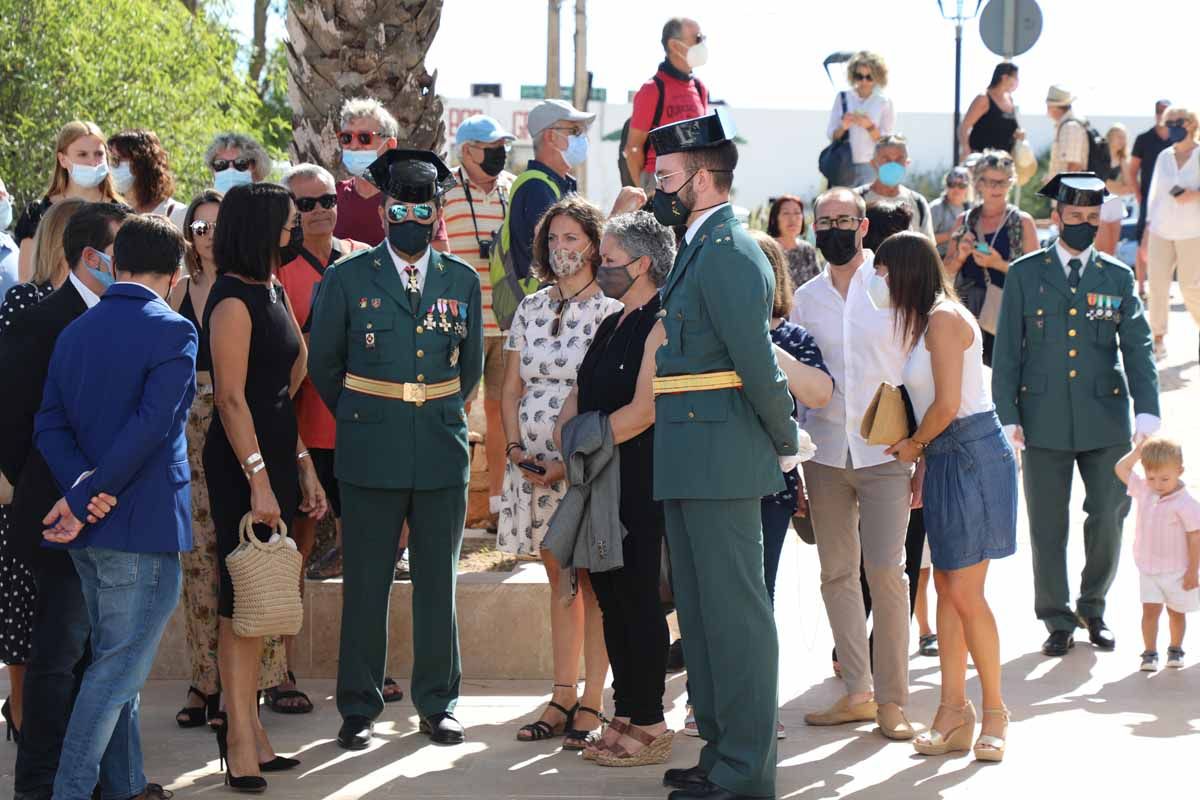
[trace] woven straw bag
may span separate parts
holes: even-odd
[[[246,513],[239,526],[240,544],[226,559],[234,590],[233,628],[236,635],[244,637],[295,635],[300,631],[303,619],[303,607],[300,590],[300,578],[303,558],[297,549],[289,545],[286,526],[281,519],[278,524],[279,539],[272,543],[261,542],[254,534],[252,514]]]

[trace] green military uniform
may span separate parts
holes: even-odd
[[[774,293],[773,271],[761,250],[727,205],[716,208],[682,245],[663,291],[662,317],[667,339],[656,354],[656,423],[654,427],[654,497],[664,502],[673,584],[689,678],[689,694],[701,738],[707,740],[699,761],[711,782],[740,796],[775,796],[778,645],[773,613],[764,582],[761,498],[785,487],[777,454],[794,455],[798,448],[798,427],[792,417],[793,402],[773,352],[768,326]],[[723,117],[712,115],[656,129],[650,136],[658,156],[721,143],[733,136]],[[691,391],[679,388],[720,379],[722,373],[740,378],[741,387]]]
[[[462,259],[429,249],[423,287],[411,293],[387,242],[345,258],[326,271],[314,313],[310,340],[309,375],[337,420],[335,469],[342,495],[344,588],[336,704],[342,717],[378,718],[384,707],[382,691],[387,650],[388,605],[399,536],[405,522],[409,523],[414,651],[411,694],[421,718],[452,711],[457,700],[461,674],[455,604],[457,565],[465,517],[469,461],[464,401],[479,381],[483,365],[481,291],[478,273]],[[387,196],[386,204],[424,202],[427,194],[397,184],[397,170],[414,151],[390,151],[370,169],[390,158],[392,183],[388,185],[387,162],[375,181]]]
[[[1050,632],[1074,630],[1080,619],[1101,619],[1118,562],[1123,521],[1128,508],[1124,488],[1113,472],[1115,463],[1131,448],[1130,396],[1137,415],[1159,416],[1157,372],[1154,364],[1150,331],[1128,266],[1092,247],[1077,278],[1071,278],[1071,260],[1063,264],[1055,244],[1014,261],[1007,272],[994,350],[992,388],[1001,424],[1022,426],[1026,447],[1022,461],[1035,573],[1035,611]],[[1076,608],[1072,612],[1066,562],[1069,497],[1076,464],[1085,485],[1085,563]],[[1068,205],[1096,206],[1104,197],[1103,183],[1091,175],[1060,175],[1043,192]]]

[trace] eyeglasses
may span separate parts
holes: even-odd
[[[834,228],[845,231],[856,229],[864,218],[862,217],[847,215],[843,215],[835,218],[831,217],[819,217],[814,220],[814,228],[818,231],[828,230]]]
[[[194,220],[189,227],[194,237],[205,237],[215,232],[216,223],[202,220]]]
[[[382,137],[383,133],[375,131],[343,131],[338,134],[339,141],[342,146],[349,146],[357,138],[358,143],[364,146],[368,146],[372,144],[374,137]]]
[[[401,203],[391,205],[387,209],[387,216],[390,222],[398,223],[404,221],[409,214],[410,208],[414,218],[420,221],[425,221],[432,218],[435,210],[433,205],[428,203],[409,205]]]
[[[861,73],[855,72],[853,78],[855,82],[860,82],[864,81],[869,82],[873,82],[875,77],[870,73]]]
[[[313,212],[318,204],[324,209],[328,210],[334,208],[337,204],[337,198],[335,194],[325,194],[318,197],[314,197],[296,198],[294,202],[298,210],[303,213]]]
[[[945,186],[949,189],[963,189],[967,188],[968,183],[964,182],[948,182]]]
[[[982,187],[988,189],[998,189],[1010,187],[1013,182],[1012,178],[999,179],[981,178],[976,182]]]
[[[670,178],[677,175],[684,174],[688,170],[679,170],[674,172],[661,175],[656,173],[653,177],[654,179],[656,190],[663,190],[665,182]]]
[[[244,172],[256,165],[256,160],[253,158],[239,158],[234,160],[222,159],[215,159],[211,162],[211,166],[214,172],[220,172],[232,167],[238,171]]]

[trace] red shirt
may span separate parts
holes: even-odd
[[[699,91],[695,79],[682,80],[666,72],[661,67],[655,75],[663,83],[662,110],[657,126],[705,115],[708,111],[708,99],[707,90]],[[660,95],[657,85],[653,79],[644,84],[635,95],[630,127],[649,132],[654,127],[654,114]],[[656,157],[647,140],[645,148],[646,157],[643,172],[654,173]]]
[[[338,215],[334,233],[334,237],[354,240],[372,247],[382,243],[386,236],[385,230],[379,214],[380,198],[378,194],[365,198],[361,196],[355,188],[353,177],[337,183]],[[444,223],[440,219],[432,239],[436,242],[448,242],[448,237]]]
[[[317,393],[310,380],[306,376],[294,400],[294,406],[299,432],[307,448],[333,449],[335,445],[336,429],[334,416]],[[306,334],[315,290],[323,276],[302,254],[281,267],[276,275],[282,284],[300,327]],[[355,240],[334,241],[334,248],[330,257],[330,264],[351,252],[367,249],[367,245]]]

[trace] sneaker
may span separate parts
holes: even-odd
[[[1184,667],[1184,658],[1185,654],[1182,648],[1173,647],[1168,648],[1167,668],[1176,669],[1180,669]]]
[[[781,740],[786,739],[788,734],[785,728],[781,722],[777,722],[776,739]]]
[[[1144,651],[1141,657],[1141,671],[1150,672],[1156,672],[1158,669],[1158,655],[1156,651]]]
[[[688,704],[683,732],[686,736],[699,737],[698,727],[696,721],[693,707]]]

